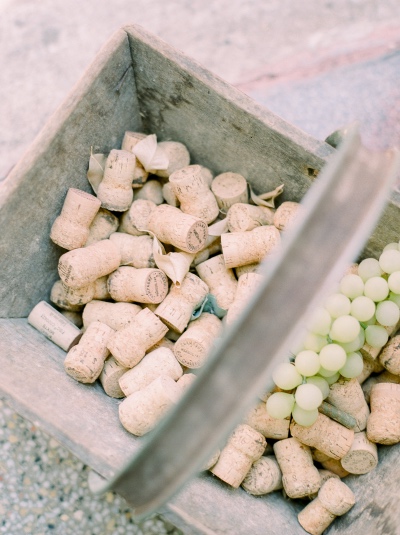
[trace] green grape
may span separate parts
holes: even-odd
[[[339,371],[342,376],[349,379],[357,377],[362,373],[364,364],[362,356],[359,352],[352,352],[347,355],[346,363]]]
[[[331,325],[332,319],[329,313],[325,308],[320,307],[315,310],[310,319],[307,326],[309,330],[313,333],[320,335],[325,336],[329,334],[330,327]]]
[[[359,321],[364,322],[370,320],[374,316],[376,307],[373,300],[365,296],[358,296],[352,301],[351,306],[351,315]]]
[[[365,332],[363,328],[361,328],[359,334],[357,338],[351,342],[347,343],[341,343],[340,342],[341,348],[342,346],[346,353],[351,353],[349,352],[357,351],[362,348],[365,342]],[[375,318],[374,321],[375,323]]]
[[[340,282],[339,289],[340,287],[340,292],[346,296],[350,299],[354,299],[356,297],[363,295],[364,287],[364,283],[361,277],[355,274],[348,274],[343,277]]]
[[[322,367],[326,370],[336,372],[345,364],[346,360],[346,353],[342,347],[337,344],[333,343],[327,345],[323,347],[319,354],[320,362]],[[319,374],[323,375],[320,370]]]
[[[310,411],[316,409],[322,404],[323,398],[321,390],[315,385],[306,383],[301,385],[297,387],[295,394],[295,401],[298,406],[303,409]]]
[[[332,318],[336,318],[340,316],[349,314],[351,309],[351,303],[349,298],[344,295],[340,293],[334,293],[327,298],[325,305],[326,309]]]
[[[399,307],[400,309],[400,295],[394,292],[390,292],[388,299],[396,303]]]
[[[305,350],[309,350],[317,352],[317,353],[328,343],[327,338],[320,335],[309,332],[308,332],[305,337],[303,341],[303,345]]]
[[[398,305],[392,301],[389,300],[378,303],[376,310],[376,319],[381,325],[386,326],[392,326],[396,325],[399,320],[400,314]]]
[[[377,325],[369,325],[365,330],[366,342],[371,346],[377,348],[381,348],[387,343],[388,339],[388,334],[385,328],[381,326]]]
[[[400,271],[396,271],[392,273],[391,273],[388,279],[388,284],[390,291],[395,293],[400,294]]]
[[[312,384],[318,387],[321,391],[324,400],[325,399],[327,398],[330,392],[329,384],[326,380],[326,379],[318,375],[314,375],[316,376],[308,377],[306,379],[307,384]]]
[[[382,253],[379,258],[379,263],[382,270],[386,273],[390,274],[396,271],[400,271],[400,250],[390,249],[383,252]]]
[[[382,301],[382,300],[386,299],[389,293],[389,287],[387,282],[384,278],[380,277],[372,277],[366,281],[364,287],[364,295],[376,302]]]
[[[320,367],[320,363],[318,354],[314,351],[309,350],[305,350],[298,353],[295,360],[295,366],[297,370],[301,375],[306,376],[311,376],[315,375],[318,371]]]
[[[273,380],[278,387],[284,390],[291,390],[297,386],[302,383],[302,376],[298,372],[295,367],[295,366],[290,363],[282,363],[277,366],[273,372],[272,377]]]
[[[280,392],[276,392],[271,395],[267,400],[266,405],[266,409],[269,415],[273,418],[279,419],[283,419],[289,417],[291,413],[294,406],[295,400],[293,395],[288,393]]]
[[[344,315],[336,318],[332,324],[331,330],[329,335],[331,339],[338,342],[347,343],[351,342],[357,338],[360,330],[360,325],[358,320],[354,317],[350,315]]]
[[[310,410],[312,411],[305,410],[300,407],[295,403],[294,407],[292,411],[292,416],[296,423],[301,426],[308,427],[314,424],[318,417],[318,409]]]
[[[325,378],[329,385],[331,385],[337,382],[340,377],[340,373],[338,372],[337,372],[333,375],[329,376]]]
[[[395,242],[393,242],[388,244],[384,247],[383,251],[394,249],[395,250],[399,250],[399,243]]]
[[[358,274],[364,282],[370,278],[376,276],[381,276],[382,272],[380,265],[378,260],[371,258],[367,258],[360,263],[358,267]]]
[[[328,378],[333,376],[337,374],[337,372],[336,371],[328,370],[321,366],[319,370],[318,375],[322,376],[325,380],[328,380]]]

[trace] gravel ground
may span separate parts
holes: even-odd
[[[90,469],[77,459],[59,443],[19,416],[0,400],[0,533],[6,535],[137,535],[179,535],[183,533],[170,524],[155,516],[137,523],[132,518],[131,510],[123,499],[110,492],[99,498],[93,496],[89,490],[87,480]]]

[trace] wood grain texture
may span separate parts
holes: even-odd
[[[52,117],[19,163],[0,187],[0,271],[1,275],[0,296],[0,317],[25,317],[39,300],[48,299],[51,285],[57,278],[57,261],[63,250],[50,241],[49,234],[52,223],[60,211],[68,188],[73,187],[91,192],[86,176],[91,147],[97,152],[119,147],[125,130],[142,128],[136,97],[130,56],[125,32],[119,30],[100,52],[93,64]]]
[[[86,176],[90,147],[96,152],[118,147],[126,129],[155,131],[161,139],[173,139],[187,144],[194,162],[208,165],[215,174],[229,170],[242,174],[249,179],[257,192],[267,191],[284,182],[285,193],[281,200],[299,200],[314,180],[314,170],[320,169],[334,151],[331,147],[304,134],[140,28],[128,27],[117,32],[102,50],[96,60],[0,188],[0,318],[26,317],[37,302],[48,297],[52,282],[57,278],[56,266],[61,250],[50,242],[48,235],[52,222],[60,210],[67,188],[74,187],[90,191]],[[2,319],[0,323],[0,394],[21,414],[34,422],[57,439],[88,465],[107,478],[111,477],[145,441],[128,434],[118,422],[118,401],[105,396],[99,385],[81,385],[66,375],[63,369],[64,352],[45,339],[22,319]],[[208,535],[212,533],[258,534],[305,533],[297,523],[296,514],[302,505],[281,498],[279,492],[256,499],[240,489],[230,489],[207,473],[189,483],[162,513],[187,533]],[[356,495],[358,503],[348,514],[335,522],[327,533],[398,533],[399,514],[395,505],[398,488],[397,461],[400,447],[380,448],[380,462],[376,470],[363,476],[346,478]],[[366,249],[366,254],[375,255],[388,241],[397,241],[400,225],[399,192],[393,191],[392,199]]]
[[[149,131],[156,131],[161,138],[181,141],[188,146],[193,162],[208,166],[217,174],[227,171],[233,171],[241,174],[250,181],[257,192],[269,191],[282,183],[289,185],[282,199],[300,200],[314,179],[313,170],[319,170],[334,151],[330,146],[307,135],[257,104],[244,94],[229,85],[180,53],[138,27],[126,27],[132,52],[132,60],[136,74],[136,85],[145,127]]]

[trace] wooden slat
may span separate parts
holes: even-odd
[[[0,187],[0,271],[1,275],[0,294],[0,317],[26,317],[37,302],[48,297],[51,284],[57,277],[57,259],[64,251],[49,240],[49,233],[52,223],[60,210],[69,186],[91,191],[86,175],[91,146],[96,151],[106,151],[119,146],[125,129],[141,129],[141,123],[126,34],[119,30],[100,52],[95,61],[64,102],[48,122],[19,163]]]
[[[304,134],[286,123],[143,30],[131,27],[116,33],[4,183],[0,190],[0,317],[24,317],[39,300],[47,297],[52,281],[57,277],[56,266],[60,250],[51,243],[48,237],[50,227],[61,206],[68,186],[90,190],[85,177],[90,148],[106,151],[118,146],[125,129],[142,129],[141,112],[148,131],[155,131],[163,139],[172,138],[186,142],[195,162],[206,164],[216,173],[229,170],[240,172],[251,180],[256,190],[263,191],[285,182],[287,199],[299,199],[313,181],[313,169],[319,169],[333,151],[330,147]],[[19,413],[36,423],[66,446],[84,462],[106,477],[110,477],[143,442],[129,435],[118,423],[117,402],[105,396],[99,386],[80,385],[65,375],[62,365],[64,353],[37,333],[23,320],[0,320],[0,393]],[[164,514],[188,533],[203,534],[217,533],[254,534],[304,533],[297,523],[295,513],[302,505],[282,500],[278,493],[257,499],[240,490],[233,491],[209,475],[205,474],[190,483],[169,505]],[[380,448],[380,464],[370,475],[347,478],[359,501],[351,512],[336,521],[330,533],[342,533],[349,528],[354,534],[377,533],[396,533],[400,513],[392,507],[398,484],[397,460],[399,448]],[[375,256],[387,241],[397,241],[400,224],[399,195],[397,190],[366,250]]]

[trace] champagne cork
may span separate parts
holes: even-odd
[[[243,266],[239,266],[235,268],[235,273],[238,280],[243,274],[250,273],[257,273],[260,266],[260,263],[251,263],[253,264],[248,264]]]
[[[119,399],[125,397],[125,396],[119,385],[119,380],[129,369],[122,366],[110,355],[106,360],[104,364],[103,369],[99,377],[100,382],[106,394],[111,397]]]
[[[300,212],[302,208],[300,204],[296,202],[286,201],[281,204],[277,209],[274,215],[273,219],[273,223],[277,229],[281,231],[285,231],[293,225]]]
[[[183,374],[182,368],[171,350],[165,347],[161,347],[149,353],[133,368],[129,370],[120,378],[119,383],[121,389],[126,397],[135,392],[144,388],[150,384],[154,380],[158,377],[163,375],[171,377],[176,382]]]
[[[203,262],[204,262],[213,256],[218,254],[222,252],[220,238],[218,237],[213,237],[209,236],[209,238],[215,238],[215,241],[205,248],[197,253],[193,259],[192,266],[194,267]]]
[[[97,195],[101,202],[102,207],[114,211],[123,212],[129,209],[133,199],[132,183],[134,178],[134,172],[136,164],[136,156],[129,151],[112,149],[108,157],[105,166],[103,179],[98,188]]]
[[[153,254],[153,240],[149,235],[135,236],[126,233],[116,232],[110,235],[110,241],[115,244],[119,251],[121,256],[121,266],[131,266],[138,269],[145,268],[154,268],[155,264]]]
[[[165,337],[164,337],[150,348],[147,352],[147,353],[151,353],[150,352],[161,347],[165,347],[173,351],[173,350],[175,343],[167,338]],[[151,311],[154,312],[154,310]]]
[[[181,389],[171,377],[167,376],[160,376],[143,389],[132,394],[121,402],[119,406],[119,417],[122,424],[127,431],[137,436],[141,436],[152,430],[156,425],[165,415],[172,406],[177,403],[182,394]]]
[[[246,424],[242,424],[237,427],[229,438],[227,444],[222,450],[216,464],[211,468],[211,472],[220,479],[235,488],[239,487],[249,471],[253,463],[261,457],[266,447],[266,442],[264,437],[259,433]]]
[[[185,145],[179,142],[173,141],[164,141],[158,143],[158,145],[168,157],[168,165],[167,169],[163,170],[155,170],[155,174],[160,177],[164,178],[168,178],[172,174],[182,168],[189,166],[190,162],[190,155]]]
[[[325,400],[339,409],[353,416],[356,420],[355,432],[363,431],[366,427],[367,420],[369,415],[369,409],[365,399],[363,391],[360,384],[356,378],[351,379],[349,380],[341,377],[339,380],[330,386],[330,391],[329,395]]]
[[[209,470],[215,465],[219,458],[221,451],[218,449],[206,463],[204,467],[203,466],[203,470]],[[179,380],[178,383],[176,384],[179,384]]]
[[[137,143],[141,141],[147,137],[147,135],[142,133],[134,132],[130,131],[126,131],[122,142],[121,149],[127,151],[132,152]],[[143,167],[141,163],[137,159],[132,184],[133,188],[139,187],[146,182],[149,174]]]
[[[329,479],[331,478],[335,478],[340,480],[340,477],[336,474],[329,470],[323,469],[318,469],[321,479],[321,488],[325,482]],[[318,492],[313,494],[309,495],[309,500],[313,500],[318,497]]]
[[[350,488],[341,481],[335,478],[329,478],[321,487],[316,498],[303,509],[298,515],[298,521],[305,530],[312,535],[321,535],[333,521],[336,517],[344,514],[350,510],[355,503],[355,498],[353,493]]]
[[[208,228],[206,223],[202,220],[189,214],[185,214],[177,208],[165,204],[159,206],[151,213],[148,224],[149,230],[153,232],[162,243],[173,245],[178,248],[186,252],[192,253],[196,253],[204,248],[208,234]]]
[[[83,306],[93,299],[95,295],[95,286],[94,282],[93,282],[86,286],[81,288],[70,288],[61,282],[65,297],[65,301],[73,305]]]
[[[317,469],[313,463],[310,448],[302,443],[297,439],[293,437],[276,442],[273,447],[276,458],[282,473],[282,481],[283,487],[287,495],[291,498],[302,498],[318,491],[321,484],[321,478]]]
[[[311,451],[312,457],[315,462],[317,462],[321,463],[327,460],[331,459],[329,456],[315,448],[311,447],[310,449]]]
[[[230,307],[226,316],[226,324],[230,325],[239,317],[240,313],[244,310],[250,299],[259,286],[262,280],[262,275],[255,273],[247,273],[240,276],[234,300]]]
[[[210,293],[216,298],[217,304],[221,309],[228,310],[234,300],[238,283],[232,270],[225,267],[224,256],[220,254],[196,266],[196,270],[200,278],[208,285]]]
[[[119,267],[121,258],[118,250],[114,244],[109,240],[102,240],[87,247],[73,250],[62,255],[59,260],[58,267],[59,276],[65,285],[71,288],[80,288],[85,287],[99,278],[109,274]]]
[[[211,185],[211,189],[214,194],[218,204],[219,208],[225,212],[227,212],[231,206],[237,203],[248,203],[248,187],[246,179],[241,174],[230,172],[225,172],[215,177]]]
[[[177,341],[174,346],[174,354],[176,358],[181,364],[190,369],[199,368],[204,364],[216,339],[219,335],[222,329],[222,323],[215,315],[207,313],[202,313],[199,318],[191,322],[186,330]]]
[[[185,277],[179,287],[174,284],[172,285],[169,293],[162,303],[156,309],[155,314],[171,329],[179,333],[182,333],[190,321],[193,311],[201,305],[208,293],[208,286],[197,276],[189,272]]]
[[[319,412],[316,422],[310,426],[306,427],[300,425],[293,421],[290,423],[290,430],[291,434],[304,444],[317,449],[334,459],[340,459],[346,455],[350,449],[354,438],[354,431],[347,428],[332,420]]]
[[[370,401],[371,413],[368,419],[367,426],[367,437],[372,442],[381,444],[390,445],[400,442],[400,385],[391,383],[378,383],[371,388]]]
[[[88,238],[89,234],[89,228],[97,213],[100,207],[101,203],[96,197],[85,192],[74,188],[69,188],[61,213],[54,222],[51,229],[50,237],[53,242],[65,249],[70,250],[82,247]]]
[[[268,207],[258,206],[242,203],[236,203],[229,208],[226,216],[227,220],[228,228],[230,232],[243,232],[250,231],[257,227],[267,225],[273,225],[274,211]]]
[[[149,180],[140,188],[135,190],[134,195],[134,200],[142,199],[151,201],[158,205],[162,204],[164,201],[162,189],[162,186],[158,180]]]
[[[139,269],[129,266],[121,266],[108,277],[108,288],[111,296],[114,301],[148,303],[159,303],[163,301],[167,295],[168,291],[168,281],[166,276],[163,271],[153,268],[145,268]]]
[[[174,192],[180,203],[180,208],[183,212],[199,218],[209,224],[215,220],[219,214],[219,208],[214,195],[203,178],[201,167],[198,165],[189,165],[171,174],[169,178],[169,183],[173,186]]]
[[[273,491],[282,489],[282,474],[279,465],[274,456],[265,456],[256,461],[255,461],[241,485],[248,493],[256,496],[263,495],[273,492]]]
[[[108,349],[116,360],[123,366],[127,368],[131,368],[139,363],[144,356],[147,350],[164,337],[168,329],[158,318],[153,312],[146,308],[140,311],[132,320],[128,326],[115,332],[108,342]]]
[[[119,221],[117,217],[109,211],[103,208],[100,208],[89,228],[89,234],[84,246],[87,246],[104,239],[108,239],[112,233],[117,231],[119,225]]]
[[[192,373],[184,373],[178,380],[177,382],[178,386],[183,390],[181,391],[186,391],[193,383],[196,379],[196,375]]]
[[[373,386],[379,382],[376,375],[372,377],[370,377],[362,384],[362,388],[365,400],[366,400],[367,404],[370,404],[370,394]]]
[[[211,188],[211,185],[214,178],[213,174],[210,169],[207,168],[201,165],[200,165],[203,178],[207,185]]]
[[[363,383],[362,387],[365,399],[368,404],[370,403],[370,393],[373,386],[378,383],[389,383],[400,384],[400,376],[394,375],[387,371],[385,371],[376,376],[370,377]]]
[[[107,300],[111,299],[111,297],[108,291],[108,276],[106,275],[95,280],[93,284],[94,284],[94,295],[93,299],[100,300]]]
[[[69,351],[75,344],[77,344],[83,333],[70,321],[50,305],[44,301],[41,301],[33,308],[28,317],[28,323],[65,351]]]
[[[353,443],[349,451],[340,461],[344,469],[351,474],[365,474],[373,470],[378,465],[378,452],[376,444],[368,440],[365,432],[355,433]]]
[[[128,211],[122,215],[120,225],[117,232],[122,232],[136,236],[146,235],[148,227],[149,220],[151,213],[155,210],[157,205],[151,201],[142,199],[134,200]]]
[[[226,268],[232,268],[253,263],[261,262],[265,256],[276,251],[280,244],[280,235],[278,230],[271,225],[254,228],[252,231],[246,232],[223,233],[221,237],[221,242]]]
[[[130,131],[126,131],[124,134],[123,140],[122,142],[121,149],[127,151],[132,152],[133,149],[136,145],[138,143],[147,137],[147,134],[139,132]]]
[[[132,303],[112,303],[95,300],[93,300],[85,306],[82,317],[85,330],[93,321],[99,321],[106,324],[115,331],[122,329],[130,325],[134,318],[142,309],[140,306]]]
[[[179,207],[180,204],[178,199],[175,193],[173,185],[169,182],[167,182],[163,185],[162,190],[163,198],[168,205],[175,207]]]
[[[320,462],[320,463],[323,468],[332,472],[340,478],[343,478],[349,475],[349,471],[348,473],[343,467],[340,460],[336,459],[329,458],[325,460]]]
[[[81,313],[77,311],[65,310],[60,310],[61,314],[68,320],[71,322],[80,329],[83,325],[82,315]]]
[[[114,331],[106,324],[99,322],[93,322],[84,333],[78,344],[71,348],[68,353],[64,362],[64,367],[67,373],[76,380],[83,383],[93,383],[99,376],[103,368],[105,359],[110,355],[107,346],[107,342]]]
[[[374,371],[374,367],[373,362],[363,358],[363,369],[360,375],[356,378],[361,385],[366,381],[373,372]]]
[[[264,437],[277,440],[288,438],[289,434],[289,426],[290,422],[289,419],[276,419],[271,417],[266,410],[265,402],[260,401],[254,406],[246,416],[245,423],[249,425],[261,433]]]
[[[400,376],[400,335],[396,335],[387,342],[383,349],[378,358],[383,367],[392,374]]]
[[[50,301],[56,305],[57,307],[67,311],[81,311],[84,305],[76,304],[72,304],[67,298],[65,287],[61,280],[57,280],[53,285],[51,289],[50,296]]]

